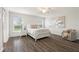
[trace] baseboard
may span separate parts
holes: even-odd
[[[21,35],[11,36],[8,37],[18,37],[23,36],[27,36],[27,34],[25,34]]]
[[[22,37],[25,37],[27,35],[22,35]]]
[[[60,36],[61,38],[61,35],[51,33],[51,35]]]

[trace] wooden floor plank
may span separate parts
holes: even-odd
[[[35,43],[34,39],[29,36],[25,37],[16,37],[10,38],[8,42],[4,44],[4,51],[2,52],[78,52],[79,50],[79,41],[78,40],[74,42],[68,41],[64,39],[63,40],[60,36],[54,35],[53,35],[50,37],[40,39],[36,42]]]

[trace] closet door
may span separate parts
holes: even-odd
[[[4,50],[3,49],[3,32],[2,29],[3,31],[2,26],[2,8],[0,6],[0,51]]]

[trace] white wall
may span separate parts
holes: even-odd
[[[0,8],[0,51],[4,50],[3,49],[3,34],[1,33],[3,33],[2,29],[3,31],[2,26],[2,8]]]
[[[76,29],[77,33],[77,39],[79,39],[79,8],[74,8],[72,13],[69,13],[71,14],[67,16],[66,24],[66,28],[69,28]]]
[[[55,9],[55,13],[52,14],[52,16],[48,16],[46,19],[45,24],[48,29],[49,28],[53,35],[54,34],[61,35],[61,33],[63,30],[64,29],[75,29],[77,32],[77,39],[79,39],[79,8],[76,8],[72,7],[74,8],[68,7],[70,8],[60,8],[56,10]],[[57,28],[55,22],[56,22],[56,18],[59,16],[65,16],[65,28]],[[50,25],[46,25],[48,23]],[[53,11],[53,12],[54,12],[54,11]]]
[[[59,28],[56,24],[56,22],[57,18],[55,17],[47,17],[45,20],[45,27],[49,29],[52,34],[61,35],[61,33],[63,30],[63,28]]]
[[[20,34],[16,33],[11,32],[13,31],[13,27],[12,23],[13,23],[12,19],[14,16],[18,16],[21,17],[23,25],[23,27],[27,25],[28,24],[42,24],[42,22],[44,19],[44,18],[36,16],[23,14],[18,13],[14,12],[10,12],[10,37],[22,35],[21,34],[23,34],[23,33]],[[21,30],[24,31],[24,30],[25,29]]]

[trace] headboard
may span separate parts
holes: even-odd
[[[27,28],[37,29],[38,28],[42,28],[43,26],[39,24],[29,24],[31,25],[27,25]]]

